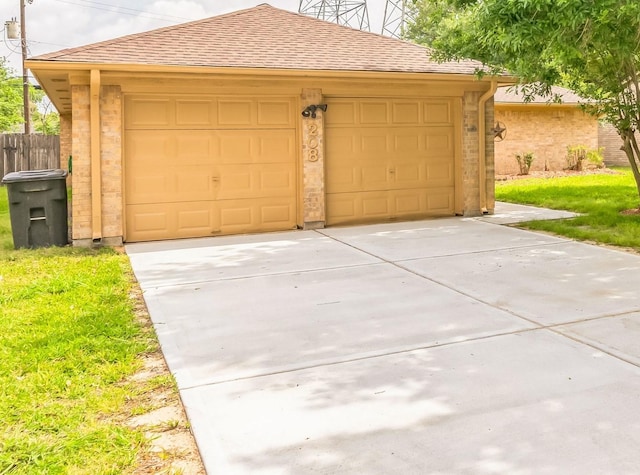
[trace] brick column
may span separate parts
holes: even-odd
[[[481,93],[468,91],[464,93],[463,104],[463,154],[462,158],[463,166],[462,176],[463,194],[463,216],[478,216],[482,214],[480,202],[479,163],[479,116],[478,103]]]
[[[72,230],[71,235],[74,245],[81,244],[86,240],[91,241],[92,234],[91,225],[91,168],[90,157],[91,153],[90,132],[90,101],[89,86],[83,85],[71,85],[72,97],[72,138],[71,153],[73,157],[72,172]]]
[[[303,219],[304,229],[317,229],[325,227],[324,151],[324,127],[323,114],[322,110],[316,110],[316,118],[308,117],[301,117],[302,129],[303,190]],[[303,108],[312,105],[322,104],[322,93],[320,89],[302,89],[301,104]]]
[[[123,238],[123,195],[122,184],[123,180],[122,167],[122,99],[120,86],[101,86],[101,92],[100,105],[101,163],[103,244],[112,245],[121,245]]]
[[[485,129],[486,133],[485,150],[486,181],[485,185],[486,193],[486,206],[488,214],[493,214],[495,209],[495,144],[494,135],[491,130],[495,124],[494,103],[494,99],[492,98],[485,103]]]
[[[68,170],[68,164],[69,156],[72,155],[72,122],[70,112],[65,114],[60,114],[60,168],[63,169]]]

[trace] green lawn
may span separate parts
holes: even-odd
[[[638,207],[640,201],[633,177],[630,169],[616,169],[617,174],[603,174],[537,179],[522,179],[496,183],[496,200],[578,212],[584,215],[571,219],[547,221],[536,221],[523,224],[522,227],[550,232],[575,239],[640,249],[640,216],[626,216],[619,213],[624,210]]]
[[[141,368],[141,356],[157,348],[155,336],[135,319],[131,272],[127,257],[111,249],[92,250],[68,248],[13,251],[5,188],[0,187],[0,474],[117,474],[133,472],[139,451],[145,450],[147,442],[141,429],[131,429],[121,422],[138,394],[153,389],[129,382],[128,377]],[[148,384],[169,384],[165,381]]]

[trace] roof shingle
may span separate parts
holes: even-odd
[[[50,53],[30,58],[34,61],[52,61],[103,64],[128,64],[279,69],[294,70],[363,71],[462,74],[474,74],[481,64],[474,61],[439,63],[431,60],[428,49],[411,43],[330,23],[263,4],[256,7],[205,19],[118,38],[102,42]]]

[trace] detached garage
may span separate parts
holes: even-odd
[[[313,19],[265,5],[243,11],[35,57],[27,64],[61,113],[61,154],[72,157],[72,235],[75,245],[103,244],[281,230],[459,214],[472,215],[493,211],[493,92],[505,78],[476,79],[477,62],[435,63],[423,47]]]

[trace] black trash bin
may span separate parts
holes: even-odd
[[[67,199],[66,181],[67,171],[59,169],[12,172],[4,176],[2,183],[7,184],[10,216],[15,249],[54,246],[63,246],[68,244]]]

